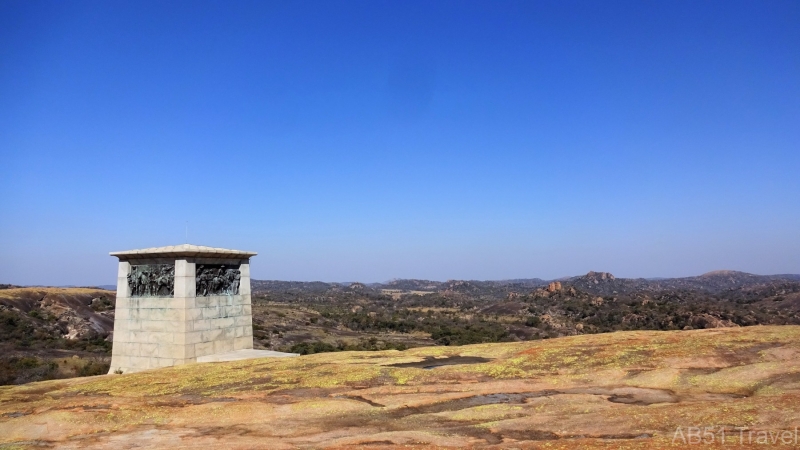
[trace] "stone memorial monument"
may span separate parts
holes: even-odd
[[[184,244],[180,245],[109,253],[119,258],[114,333],[110,373],[125,373],[189,363],[210,355],[253,348],[249,260],[257,253]]]

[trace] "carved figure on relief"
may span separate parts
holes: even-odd
[[[130,292],[131,297],[174,296],[174,266],[169,264],[150,264],[148,265],[131,265],[130,273],[127,275]]]
[[[240,270],[223,265],[209,265],[198,265],[196,271],[196,293],[198,296],[219,295],[238,295],[241,276]]]

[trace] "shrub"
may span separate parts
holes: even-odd
[[[525,325],[529,327],[536,327],[540,325],[541,324],[541,320],[540,318],[536,316],[531,316],[533,317],[528,317],[526,320]]]
[[[82,377],[85,376],[91,376],[107,374],[110,368],[110,363],[106,363],[94,361],[90,361],[84,365],[78,370],[77,375]]]
[[[323,342],[304,342],[293,345],[290,349],[290,352],[294,353],[298,353],[303,355],[326,352],[332,352],[337,351],[337,348],[330,344]]]

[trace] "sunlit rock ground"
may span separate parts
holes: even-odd
[[[681,427],[685,439],[690,427],[714,427],[713,447],[722,447],[722,429],[728,446],[744,447],[738,427],[745,427],[744,445],[764,449],[758,433],[780,446],[781,432],[800,427],[800,326],[769,326],[689,331],[657,332],[642,331],[578,336],[531,342],[486,344],[457,347],[429,347],[400,351],[327,353],[299,357],[198,364],[139,373],[42,382],[0,388],[0,448],[52,447],[69,449],[100,448],[347,448],[353,446],[381,448],[475,447],[480,448],[636,448],[685,447],[675,430]]]

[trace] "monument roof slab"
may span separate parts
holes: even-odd
[[[123,260],[129,259],[150,258],[173,257],[198,257],[221,258],[249,258],[258,254],[253,252],[187,244],[180,245],[149,248],[115,252],[110,253],[111,256],[115,256]]]

